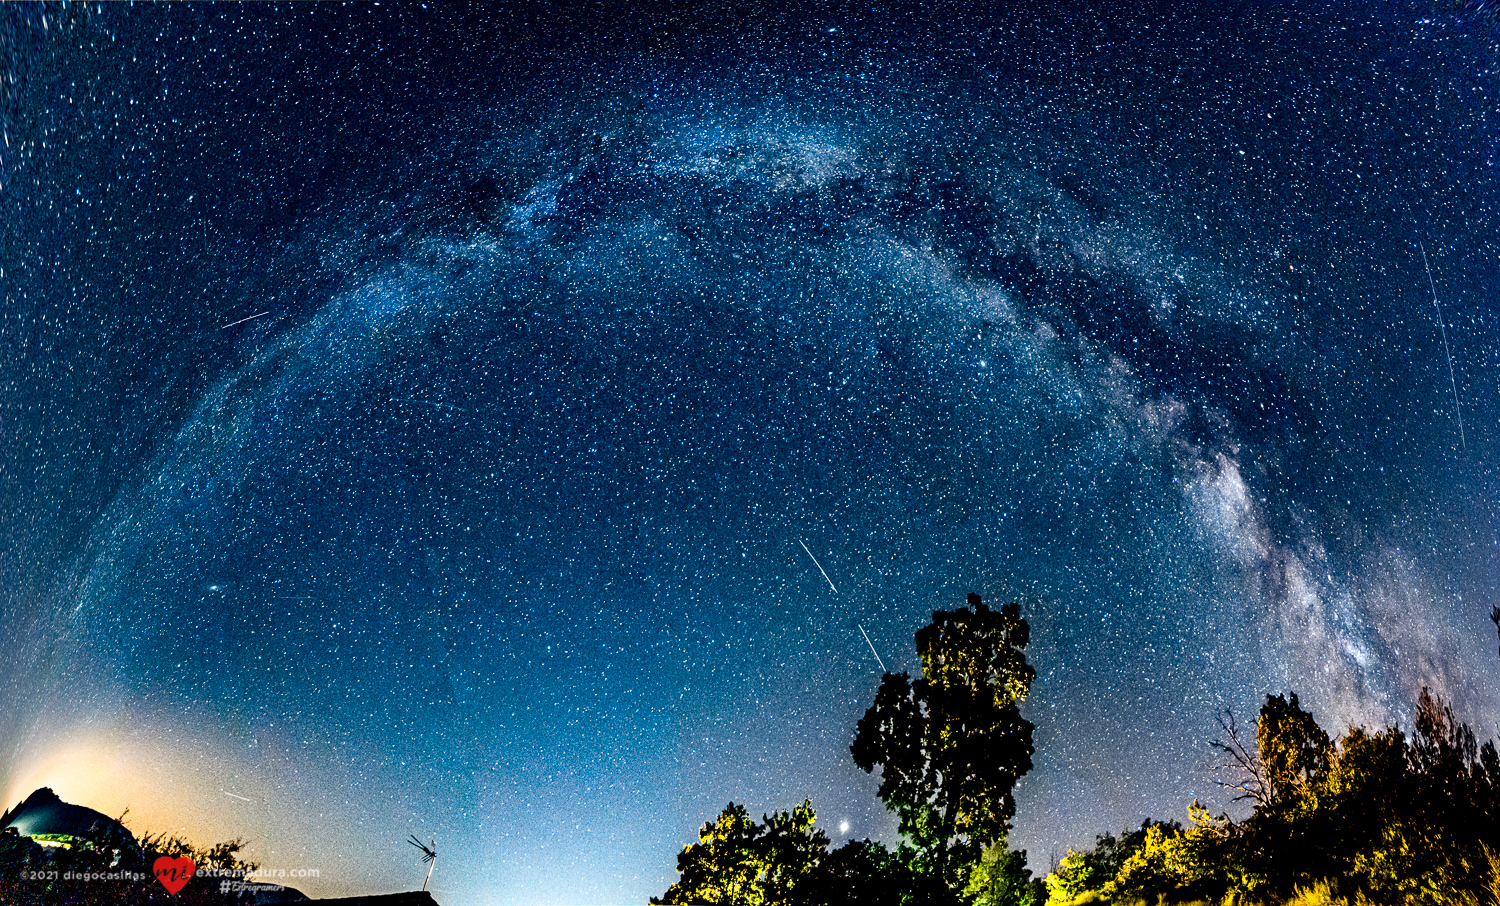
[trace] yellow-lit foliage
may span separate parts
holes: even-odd
[[[1103,894],[1112,899],[1135,897],[1155,898],[1176,891],[1191,891],[1219,880],[1223,873],[1221,848],[1226,837],[1227,819],[1213,817],[1195,800],[1190,808],[1193,825],[1185,830],[1167,825],[1156,824],[1148,826],[1143,843],[1123,864],[1115,878],[1103,886]]]
[[[679,880],[660,899],[652,898],[652,904],[723,904],[727,906],[785,906],[797,886],[814,872],[827,850],[827,836],[811,827],[817,818],[808,800],[791,811],[767,815],[760,825],[750,819],[745,807],[731,803],[717,817],[700,828],[699,842],[685,847],[678,859]]]
[[[1047,882],[1053,906],[1062,906],[1092,892],[1119,905],[1134,900],[1171,905],[1203,898],[1237,906],[1316,906],[1323,903],[1419,906],[1500,906],[1500,879],[1493,848],[1500,844],[1500,757],[1492,743],[1478,746],[1471,731],[1439,699],[1423,692],[1412,737],[1393,727],[1375,731],[1353,727],[1334,745],[1293,697],[1268,696],[1259,724],[1257,765],[1263,763],[1273,794],[1260,799],[1251,817],[1237,824],[1211,816],[1195,802],[1189,829],[1150,826],[1111,879],[1102,883],[1085,870],[1094,854],[1071,852]]]
[[[1015,809],[1013,791],[1018,779],[1032,768],[1032,724],[1022,716],[1017,704],[1025,698],[1036,673],[1023,656],[1030,631],[1015,602],[993,611],[973,593],[964,609],[934,612],[933,622],[918,632],[915,640],[923,665],[923,678],[913,681],[905,674],[885,674],[871,707],[858,723],[851,749],[856,764],[866,772],[881,767],[880,798],[900,817],[900,831],[946,874],[963,875],[954,863],[973,859],[961,850],[1003,842]]]
[[[1068,906],[1087,893],[1111,879],[1100,877],[1085,853],[1081,853],[1070,848],[1059,864],[1056,870],[1046,876],[1044,882],[1048,891],[1046,906]]]

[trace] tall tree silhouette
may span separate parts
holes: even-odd
[[[1030,630],[1014,602],[994,611],[983,604],[979,595],[968,595],[969,608],[935,612],[932,623],[917,633],[916,642],[923,666],[923,677],[914,682],[905,674],[885,673],[874,703],[859,723],[851,751],[857,764],[868,772],[881,765],[880,797],[900,818],[900,828],[944,876],[983,846],[1004,841],[1015,809],[1013,791],[1018,779],[1031,769],[1033,725],[1021,715],[1017,704],[1027,696],[1035,672],[1023,656]]]

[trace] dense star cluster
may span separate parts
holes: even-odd
[[[1038,868],[1099,833],[1231,802],[1211,781],[1211,747],[1224,708],[1250,719],[1266,695],[1295,692],[1322,727],[1410,725],[1425,685],[1488,739],[1500,716],[1492,608],[1500,588],[1497,459],[1500,30],[1488,6],[1164,5],[1081,15],[909,4],[824,4],[793,16],[599,5],[583,10],[401,5],[10,6],[0,11],[4,67],[0,348],[0,703],[4,806],[47,784],[65,799],[205,841],[244,836],[262,866],[319,869],[313,894],[416,889],[424,873],[405,838],[436,839],[439,902],[641,902],[669,887],[682,844],[731,800],[758,816],[810,800],[829,839],[895,839],[896,826],[848,746],[886,668],[921,674],[913,634],[970,592],[1022,605],[1036,677],[1022,711],[1035,726],[1035,768],[1017,787],[1013,842]]]

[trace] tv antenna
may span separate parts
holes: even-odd
[[[423,886],[422,891],[426,891],[436,862],[437,854],[434,841],[429,845],[423,845],[415,835],[411,835],[410,839],[407,842],[421,850],[423,854],[422,862],[429,863],[429,870]]]

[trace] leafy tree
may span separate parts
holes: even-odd
[[[823,831],[812,829],[816,816],[808,799],[789,812],[778,812],[765,817],[758,843],[764,867],[762,875],[765,904],[792,903],[799,888],[808,886],[809,880],[814,877],[827,853],[829,841]]]
[[[1097,852],[1071,852],[1046,880],[1051,896],[1047,906],[1098,901],[1180,903],[1198,901],[1267,904],[1392,906],[1500,903],[1500,757],[1493,742],[1482,744],[1442,701],[1425,689],[1418,703],[1414,732],[1410,738],[1393,726],[1377,731],[1354,727],[1334,743],[1293,696],[1267,696],[1258,721],[1255,753],[1241,743],[1232,718],[1221,722],[1230,739],[1214,746],[1230,756],[1231,788],[1257,803],[1250,817],[1236,824],[1193,803],[1191,827],[1150,826],[1110,877]]]
[[[1231,861],[1225,849],[1231,832],[1227,817],[1214,817],[1195,800],[1189,810],[1192,825],[1185,829],[1175,824],[1148,823],[1143,826],[1146,832],[1140,846],[1126,858],[1114,880],[1103,888],[1108,899],[1137,899],[1156,900],[1170,897],[1185,900],[1203,899],[1218,900],[1230,886],[1225,868]]]
[[[1026,867],[1026,855],[1024,851],[1011,850],[1002,845],[992,845],[986,849],[970,874],[969,882],[964,892],[971,906],[1043,906],[1047,899],[1047,889],[1040,879],[1033,879],[1031,871]]]
[[[1424,687],[1418,703],[1415,732],[1409,750],[1409,763],[1414,773],[1424,779],[1434,818],[1452,817],[1475,820],[1483,816],[1463,814],[1469,812],[1485,812],[1488,798],[1488,774],[1473,732],[1457,720],[1450,706],[1442,703]]]
[[[238,871],[248,875],[260,867],[258,862],[242,859],[241,854],[248,842],[241,838],[220,842],[208,848],[201,848],[176,835],[168,836],[165,831],[154,835],[147,833],[141,838],[140,848],[153,856],[190,857],[198,868],[211,868],[228,871]]]
[[[1260,713],[1257,736],[1259,758],[1272,798],[1285,795],[1297,786],[1319,775],[1327,769],[1332,749],[1330,739],[1309,713],[1300,708],[1296,694],[1292,692],[1289,702],[1280,695],[1267,696]]]
[[[798,887],[796,901],[807,906],[831,906],[835,904],[859,904],[863,906],[902,906],[915,900],[913,893],[920,884],[909,860],[892,853],[879,843],[866,839],[849,842],[828,854],[809,883]]]
[[[685,847],[678,859],[677,869],[681,876],[677,883],[671,886],[660,900],[652,898],[651,903],[746,903],[763,901],[759,887],[761,863],[755,844],[756,829],[745,808],[731,802],[715,821],[710,821],[700,829],[698,843]]]
[[[1044,878],[1044,882],[1048,892],[1047,906],[1066,906],[1086,895],[1097,891],[1114,878],[1114,873],[1104,875],[1089,861],[1089,851],[1078,851],[1070,848],[1056,868]]]
[[[900,829],[951,885],[960,887],[959,867],[977,856],[979,848],[1004,841],[1014,810],[1013,788],[1032,765],[1032,724],[1021,716],[1017,703],[1025,698],[1036,673],[1023,657],[1030,630],[1014,602],[994,612],[975,594],[968,595],[969,608],[935,612],[931,623],[917,634],[916,643],[923,665],[923,677],[913,683],[906,674],[885,674],[874,703],[860,721],[851,748],[856,764],[868,772],[882,765],[880,797],[900,817]]]
[[[159,856],[189,856],[199,869],[212,868],[249,872],[258,866],[239,857],[246,843],[238,838],[203,849],[180,837],[161,834],[143,836],[139,843],[118,821],[114,827],[95,826],[80,837],[71,838],[67,845],[46,851],[13,831],[0,837],[0,903],[39,906],[230,906],[244,902],[237,892],[222,888],[220,878],[197,875],[175,894],[169,893],[153,875],[153,861]],[[37,871],[36,875],[21,875],[21,868]]]
[[[1138,830],[1121,833],[1118,837],[1109,833],[1097,836],[1095,846],[1089,850],[1077,851],[1070,849],[1057,868],[1043,880],[1048,893],[1047,906],[1063,906],[1091,893],[1102,896],[1103,889],[1114,880],[1126,861],[1143,846],[1150,826],[1161,823],[1146,819]],[[1181,827],[1175,823],[1161,825],[1170,833],[1176,833]]]
[[[1415,731],[1406,750],[1406,781],[1398,814],[1386,829],[1385,845],[1378,851],[1389,866],[1375,873],[1408,900],[1437,898],[1445,890],[1479,891],[1486,886],[1490,868],[1488,854],[1500,841],[1500,804],[1496,797],[1496,758],[1493,741],[1479,747],[1471,729],[1456,718],[1451,708],[1424,688],[1418,703]]]
[[[761,825],[752,821],[744,807],[731,802],[718,817],[700,828],[699,843],[686,846],[678,858],[679,879],[660,899],[652,898],[651,903],[672,904],[732,904],[736,906],[789,906],[797,902],[798,888],[809,885],[826,853],[828,842],[826,835],[812,827],[816,817],[809,800],[790,811],[764,816]]]
[[[1380,877],[1389,861],[1380,856],[1371,862],[1371,856],[1390,845],[1385,831],[1399,819],[1407,786],[1406,768],[1407,746],[1404,734],[1392,726],[1378,732],[1353,727],[1341,740],[1326,776],[1309,791],[1307,820],[1314,833],[1302,835],[1305,851],[1297,854],[1300,878],[1289,878],[1275,870],[1277,852],[1288,848],[1284,842],[1290,838],[1285,820],[1270,820],[1277,816],[1252,816],[1249,830],[1264,841],[1265,872],[1282,887],[1316,874],[1347,877],[1349,885],[1368,894],[1389,886]]]
[[[1127,859],[1114,879],[1103,888],[1106,898],[1112,899],[1117,896],[1156,900],[1179,887],[1180,877],[1173,865],[1176,845],[1181,838],[1182,829],[1161,825],[1153,825],[1148,828],[1141,846]]]

